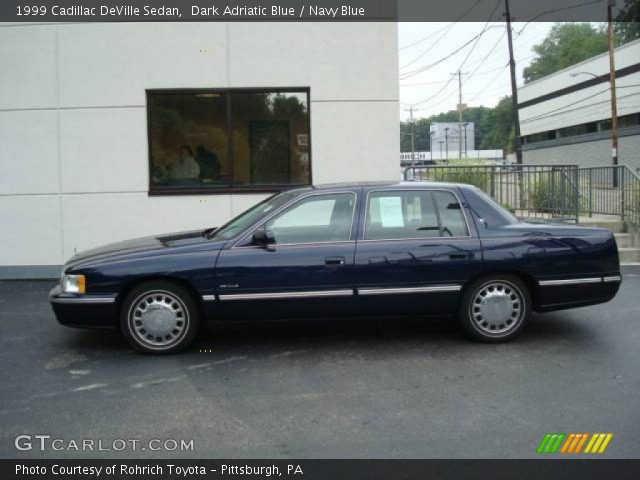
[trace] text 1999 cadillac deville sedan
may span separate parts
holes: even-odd
[[[613,235],[608,230],[558,225],[523,224],[478,189],[470,185],[412,182],[396,184],[360,184],[301,188],[274,195],[219,228],[142,238],[118,243],[77,254],[64,267],[61,282],[50,292],[50,301],[60,324],[76,327],[119,327],[133,347],[147,353],[166,354],[184,349],[194,340],[203,319],[250,319],[455,314],[465,331],[474,339],[489,342],[510,340],[524,328],[531,311],[543,312],[611,301],[618,291],[621,280],[617,248]]]

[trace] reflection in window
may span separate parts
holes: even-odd
[[[434,191],[433,193],[439,214],[442,231],[442,235],[446,237],[453,237],[468,236],[468,232],[460,204],[457,199],[452,193],[443,191]]]
[[[427,191],[389,191],[387,192],[375,192],[370,195],[366,221],[365,239],[390,239],[436,237],[440,237],[440,229],[431,192]]]
[[[317,195],[306,198],[296,203],[267,222],[264,228],[274,234],[276,242],[280,244],[293,243],[302,243],[348,241],[350,237],[355,203],[355,196],[350,193],[342,193],[327,195]]]
[[[367,211],[365,234],[365,239],[370,240],[397,239],[411,239],[415,238],[469,236],[460,205],[453,193],[442,191],[424,191],[395,191],[375,192],[370,195]]]
[[[212,191],[235,189],[268,189],[273,186],[308,185],[310,180],[308,92],[256,91],[148,91],[149,148],[150,152],[150,190],[155,193],[167,192]]]

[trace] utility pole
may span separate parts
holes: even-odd
[[[462,73],[461,70],[459,70],[451,75],[458,75],[459,92],[459,102],[457,108],[459,113],[458,132],[458,151],[459,155],[458,158],[461,159],[462,157],[462,143],[461,139],[462,125],[462,121],[463,111],[465,107],[462,102],[462,75],[467,73]]]
[[[610,77],[611,99],[611,131],[612,153],[612,166],[618,166],[618,150],[617,121],[617,109],[616,86],[615,55],[614,51],[615,47],[615,42],[613,24],[613,8],[615,5],[615,0],[608,0],[607,5],[608,33],[609,55]],[[617,186],[617,175],[614,171],[614,186]]]
[[[430,144],[429,142],[430,148],[430,159],[433,160],[433,138],[434,132],[432,131],[430,126]]]
[[[509,0],[505,0],[505,13],[508,39],[509,59],[511,81],[512,97],[512,104],[514,121],[515,135],[516,162],[522,165],[522,156],[520,126],[518,104],[516,74],[516,64],[514,59],[511,20],[511,16],[509,6]]]
[[[409,111],[410,115],[411,129],[411,148],[412,152],[411,159],[411,166],[415,166],[415,129],[413,117],[413,106],[409,106],[411,107],[409,109],[405,109],[405,111]]]
[[[448,135],[449,127],[447,127],[443,130],[445,130],[445,144],[446,158],[448,162],[449,153],[448,146]]]
[[[467,156],[467,126],[469,123],[470,122],[466,122],[463,124],[464,128],[464,147],[465,159]]]

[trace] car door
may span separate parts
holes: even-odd
[[[355,236],[357,225],[355,219],[358,196],[356,191],[339,191],[314,193],[303,196],[273,215],[234,245],[221,251],[217,264],[215,277],[218,303],[221,314],[231,318],[254,318],[316,317],[348,312],[354,302],[354,274]],[[252,240],[255,231],[267,232],[274,242],[267,245],[257,245]]]
[[[357,303],[361,311],[386,315],[395,314],[449,313],[456,309],[462,287],[468,280],[482,272],[482,255],[480,242],[476,232],[469,227],[465,210],[466,206],[460,199],[457,189],[413,189],[404,188],[395,190],[370,190],[364,203],[361,221],[361,233],[357,242],[355,266],[356,273]]]

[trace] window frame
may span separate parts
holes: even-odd
[[[146,128],[147,132],[147,154],[148,196],[199,195],[220,195],[236,193],[277,193],[294,188],[298,188],[313,185],[311,117],[311,98],[310,87],[257,87],[235,88],[161,88],[145,89]],[[222,94],[226,99],[226,115],[228,144],[227,149],[228,155],[231,160],[230,165],[231,184],[227,187],[219,187],[187,186],[177,187],[173,186],[163,187],[153,185],[151,172],[153,167],[152,159],[151,124],[151,112],[149,106],[150,95],[205,94],[207,93]],[[308,137],[309,172],[308,183],[298,184],[243,185],[239,186],[234,186],[234,160],[232,128],[232,102],[230,96],[234,93],[306,93],[307,120],[306,124]]]
[[[410,189],[380,189],[368,191],[366,197],[364,215],[362,222],[362,239],[358,242],[375,242],[398,241],[413,241],[417,240],[422,241],[436,240],[441,241],[444,239],[468,239],[473,237],[467,217],[464,211],[464,205],[459,196],[456,192],[448,189],[438,188],[412,188]],[[371,193],[393,193],[426,192],[430,194],[434,192],[443,192],[451,194],[456,198],[460,206],[460,212],[465,224],[467,231],[467,235],[463,236],[455,236],[447,237],[442,235],[431,237],[384,238],[380,239],[366,239],[367,227],[367,218],[370,202],[369,204]],[[438,221],[439,233],[442,234],[442,224],[438,207],[434,200],[434,208]]]
[[[332,244],[355,243],[354,224],[355,226],[358,200],[357,192],[350,190],[344,191],[320,192],[313,192],[298,196],[290,200],[290,203],[284,205],[261,220],[239,235],[239,239],[232,244],[231,249],[248,248],[264,248],[260,246],[248,244],[242,245],[248,237],[252,236],[254,232],[260,229],[275,217],[286,210],[311,197],[317,197],[331,195],[351,194],[354,198],[354,202],[348,240],[315,242],[289,243],[273,244],[277,247],[290,246],[302,246]]]

